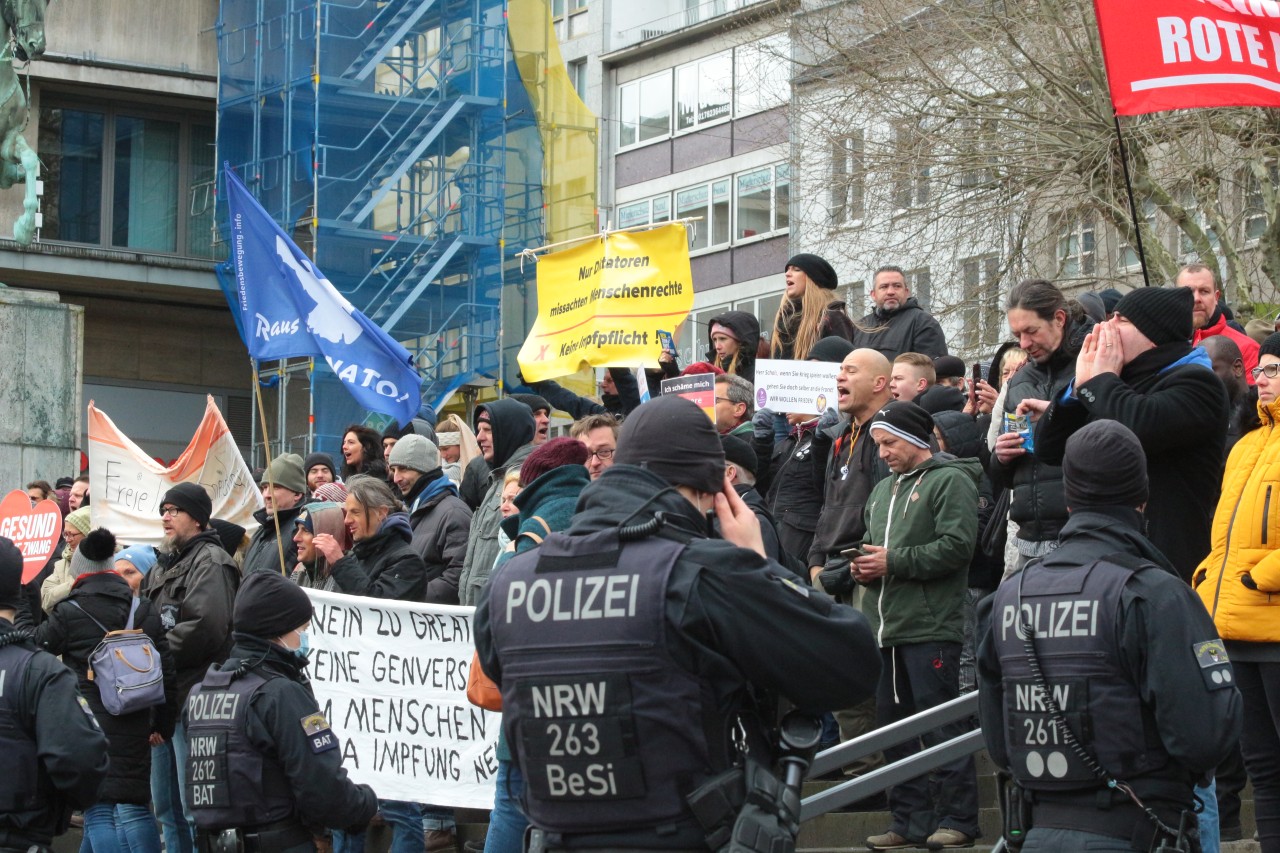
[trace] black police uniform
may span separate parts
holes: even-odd
[[[95,804],[108,770],[107,741],[76,685],[76,676],[55,657],[35,646],[30,632],[16,630],[8,619],[0,619],[0,753],[5,771],[0,774],[0,851],[47,850],[54,837],[66,830],[72,809],[85,809]]]
[[[1106,787],[1096,768],[1127,784],[1170,827],[1177,828],[1181,812],[1193,808],[1193,786],[1227,756],[1241,729],[1241,704],[1229,663],[1209,615],[1191,590],[1179,578],[1137,531],[1141,516],[1134,510],[1106,507],[1074,512],[1063,528],[1061,547],[1003,583],[982,605],[981,619],[988,620],[979,655],[980,716],[990,754],[1030,796],[1032,827],[1079,831],[1128,840],[1135,850],[1148,850],[1156,825],[1127,797]],[[1051,695],[1086,755],[1063,736],[1045,697]],[[1034,673],[1024,640],[1023,622],[1030,624],[1041,675]]]
[[[305,662],[276,643],[237,633],[231,656],[224,664],[212,666],[190,695],[184,713],[189,753],[185,783],[200,850],[214,849],[223,830],[238,830],[246,851],[314,851],[313,837],[325,828],[362,829],[376,812],[376,796],[368,786],[352,783],[343,768],[338,740],[321,714],[304,672]]]
[[[516,556],[491,577],[475,613],[477,647],[484,670],[503,685],[504,731],[525,779],[524,810],[550,848],[707,849],[706,836],[685,799],[691,792],[742,759],[734,743],[746,738],[753,757],[768,765],[771,745],[760,722],[775,710],[753,700],[753,690],[783,695],[806,711],[852,705],[872,694],[878,675],[878,653],[863,615],[795,583],[780,565],[726,542],[702,538],[707,524],[688,501],[652,472],[617,464],[582,491],[578,512],[567,534],[551,533],[538,549]]]

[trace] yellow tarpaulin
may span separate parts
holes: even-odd
[[[530,382],[559,377],[576,371],[583,361],[592,366],[627,366],[656,365],[661,349],[657,331],[673,332],[692,308],[693,290],[685,225],[675,222],[649,231],[613,233],[540,258],[537,269],[538,317],[517,358],[523,377]]]

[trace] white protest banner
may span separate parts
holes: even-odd
[[[120,543],[158,545],[164,536],[158,508],[166,490],[181,482],[196,482],[204,487],[212,499],[212,516],[238,524],[251,534],[258,526],[252,514],[263,506],[261,494],[212,396],[209,397],[203,418],[190,444],[169,468],[157,462],[118,429],[108,416],[90,402],[88,409],[88,454],[90,462],[90,501],[92,525],[110,529]]]
[[[756,408],[768,408],[778,413],[820,414],[830,407],[834,407],[837,401],[836,380],[840,370],[840,363],[762,359],[755,362]]]
[[[492,809],[497,768],[496,747],[501,716],[471,705],[464,694],[474,648],[471,607],[392,601],[308,589],[314,608],[310,637],[310,678],[321,709],[341,744],[344,766],[355,781],[369,784],[380,798],[467,808]]]

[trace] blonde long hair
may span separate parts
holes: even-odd
[[[793,326],[796,332],[791,340],[791,358],[804,360],[816,342],[820,339],[827,309],[835,297],[834,291],[827,291],[817,285],[806,275],[806,287],[799,300],[784,298],[775,316],[770,341],[770,357],[778,358],[783,345],[783,334],[789,334]],[[793,320],[798,312],[799,316],[798,323]]]

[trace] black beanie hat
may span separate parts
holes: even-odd
[[[1275,332],[1266,337],[1260,347],[1259,356],[1266,355],[1270,355],[1280,357],[1280,332]]]
[[[721,439],[724,450],[726,462],[734,465],[749,472],[754,477],[758,472],[758,456],[750,444],[740,438],[730,435],[722,435]]]
[[[1096,292],[1102,302],[1104,310],[1108,315],[1115,312],[1117,305],[1124,295],[1116,288],[1107,288]]]
[[[517,393],[508,395],[513,399],[525,404],[536,414],[539,410],[546,410],[549,415],[552,408],[549,402],[543,397],[537,394],[521,393]]]
[[[20,551],[9,538],[0,537],[0,608],[17,610],[21,605],[22,591],[23,556]]]
[[[1189,341],[1193,333],[1193,316],[1194,296],[1189,288],[1181,287],[1168,288],[1142,287],[1130,292],[1120,299],[1114,311],[1128,320],[1155,345]]]
[[[933,362],[936,378],[941,379],[951,377],[964,377],[967,371],[965,363],[960,359],[954,356],[948,355],[942,355],[934,358]]]
[[[159,506],[172,505],[177,507],[193,517],[202,529],[207,528],[212,512],[212,505],[210,497],[204,487],[196,483],[190,482],[183,482],[174,486],[167,491],[162,498]]]
[[[305,457],[303,468],[304,475],[309,473],[312,468],[318,465],[322,465],[328,468],[332,477],[337,478],[338,470],[335,466],[333,458],[328,454],[320,452],[314,452]]]
[[[912,402],[895,400],[888,403],[873,416],[869,423],[869,431],[883,430],[890,433],[920,448],[928,449],[934,425],[933,417],[924,409]]]
[[[1149,494],[1146,457],[1140,443],[1135,434],[1122,424],[1111,420],[1100,420],[1088,424],[1074,433],[1067,441],[1062,466],[1065,495],[1068,507],[1073,510],[1094,506],[1117,506],[1135,508],[1146,503]]]
[[[685,485],[706,493],[716,493],[723,490],[725,457],[719,434],[705,412],[691,400],[669,394],[643,404],[627,417],[620,430],[614,463],[645,467],[672,485]]]
[[[847,355],[855,349],[852,343],[840,336],[829,336],[821,339],[815,343],[808,353],[807,359],[835,363],[841,363]]]
[[[807,253],[800,253],[790,258],[784,267],[794,266],[803,271],[814,284],[823,289],[834,290],[838,284],[838,276],[830,263],[818,255]]]
[[[259,571],[251,573],[241,584],[235,599],[233,610],[234,631],[265,639],[281,637],[311,620],[313,610],[310,599],[300,587],[276,571]]]

